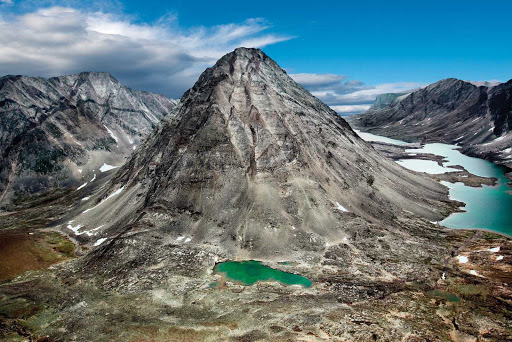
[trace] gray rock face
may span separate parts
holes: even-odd
[[[258,258],[288,258],[302,260],[321,256],[328,242],[336,242],[363,234],[365,222],[388,224],[407,211],[433,219],[441,217],[437,200],[445,198],[446,190],[438,183],[413,174],[381,156],[367,143],[358,137],[341,117],[295,82],[272,60],[260,50],[240,48],[220,59],[215,66],[206,70],[193,87],[184,94],[174,115],[166,117],[159,127],[116,174],[111,187],[86,204],[84,212],[73,218],[73,225],[82,225],[81,233],[97,227],[95,240],[101,237],[109,240],[89,256],[97,266],[102,272],[122,268],[136,276],[135,266],[140,246],[153,255],[150,260],[160,260],[178,245],[200,246],[204,249],[225,257]]]
[[[428,86],[389,103],[385,106],[375,106],[366,112],[349,118],[351,125],[362,130],[411,142],[441,142],[461,145],[464,153],[486,159],[512,167],[512,156],[510,148],[512,144],[512,137],[510,133],[512,121],[512,81],[500,84],[477,84],[452,78],[443,80]]]
[[[147,134],[151,132],[158,122],[175,107],[176,101],[157,94],[132,90],[123,86],[108,73],[86,72],[78,74],[47,79],[18,76],[7,76],[0,78],[0,153],[2,157],[0,164],[0,202],[9,200],[15,193],[23,194],[36,192],[60,186],[65,187],[76,186],[94,177],[104,163],[118,167]]]
[[[400,100],[407,95],[409,94],[407,93],[386,93],[377,96],[375,101],[373,105],[371,106],[369,110],[373,110],[372,111],[384,108],[389,106],[395,102],[396,102]]]

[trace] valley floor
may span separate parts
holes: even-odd
[[[14,278],[12,273],[2,275],[11,278],[0,285],[0,339],[7,341],[155,341],[381,341],[503,341],[512,339],[512,292],[508,284],[512,283],[512,243],[509,238],[481,231],[447,230],[412,216],[397,218],[396,224],[411,234],[394,240],[393,227],[374,227],[369,224],[362,225],[359,233],[351,236],[348,240],[329,245],[315,257],[302,259],[288,265],[267,259],[264,263],[281,270],[299,273],[315,282],[310,288],[263,282],[248,287],[222,280],[212,273],[215,260],[197,272],[199,262],[209,251],[208,246],[168,245],[170,255],[179,257],[179,272],[169,272],[157,264],[147,267],[147,272],[135,277],[123,268],[100,274],[89,272],[83,267],[95,268],[94,264],[82,264],[83,257],[61,263],[44,270],[26,272]],[[11,214],[3,213],[0,217],[1,234],[22,230],[43,249],[52,245],[51,253],[62,253],[57,246],[67,239],[49,240],[56,232],[49,222],[60,219],[75,194],[70,193],[61,198],[33,201],[31,205]],[[430,243],[427,254],[419,255],[415,243]],[[77,245],[74,255],[86,255],[88,251]],[[350,225],[361,225],[356,215],[348,219]],[[19,246],[20,254],[28,249]]]

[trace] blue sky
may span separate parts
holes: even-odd
[[[87,70],[109,71],[124,83],[135,88],[159,92],[178,98],[195,80],[202,70],[223,54],[240,45],[260,47],[301,83],[340,113],[350,113],[365,110],[378,93],[406,91],[450,76],[472,81],[512,79],[512,47],[510,43],[512,1],[371,1],[250,1],[90,1],[0,0],[0,74],[21,74],[50,76]]]

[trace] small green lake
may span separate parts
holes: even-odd
[[[214,273],[223,275],[232,282],[244,285],[252,285],[259,281],[276,281],[286,285],[300,285],[304,287],[309,287],[312,285],[312,281],[302,276],[295,274],[281,271],[264,265],[259,261],[251,260],[247,261],[229,261],[217,264],[214,268]]]
[[[449,302],[460,302],[460,298],[458,298],[455,294],[448,292],[436,289],[431,291],[428,294],[433,297],[437,299],[444,299]]]

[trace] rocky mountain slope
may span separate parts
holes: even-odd
[[[158,122],[175,107],[176,102],[161,95],[132,90],[123,86],[108,73],[85,72],[78,74],[47,79],[19,76],[5,76],[0,79],[0,186],[0,203],[8,201],[15,194],[27,194],[58,187],[69,187],[78,186],[93,179],[103,165],[119,166],[147,134],[151,132]]]
[[[401,96],[384,106],[374,106],[365,113],[356,115],[347,119],[353,127],[376,134],[395,138],[410,142],[440,142],[462,146],[462,152],[470,155],[479,157],[512,167],[512,132],[512,80],[501,84],[483,84],[459,80],[451,78],[439,81],[405,96]]]
[[[144,263],[168,252],[164,246],[183,240],[224,257],[237,258],[289,258],[306,259],[323,252],[327,243],[337,242],[357,233],[357,228],[346,223],[356,217],[372,222],[389,224],[406,211],[434,220],[440,218],[446,191],[440,184],[412,174],[395,163],[379,155],[371,146],[356,135],[344,120],[295,82],[273,61],[259,50],[241,48],[221,58],[215,66],[205,71],[194,86],[184,94],[174,115],[164,119],[163,123],[133,155],[117,173],[110,187],[84,204],[82,213],[72,218],[71,226],[80,227],[80,241],[94,243],[98,238],[107,239],[104,249],[93,254],[102,270],[110,266],[117,269],[131,262],[138,249],[132,242],[153,245]],[[98,228],[92,238],[83,232]],[[133,266],[128,272],[139,272]],[[161,241],[149,237],[161,236]]]

